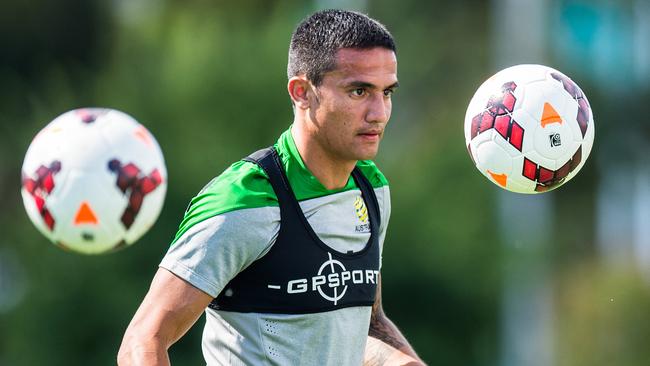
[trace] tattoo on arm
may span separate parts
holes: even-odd
[[[381,290],[381,282],[379,279],[377,289],[375,303],[373,304],[366,348],[364,365],[371,366],[377,365],[394,364],[397,360],[406,361],[399,364],[418,365],[423,365],[419,358],[406,339],[395,325],[385,314],[382,307]]]
[[[379,282],[377,289],[375,302],[372,307],[372,311],[368,335],[381,341],[397,349],[399,349],[407,344],[403,338],[403,337],[389,319],[385,316],[382,305],[381,290],[381,286]]]
[[[379,316],[372,316],[368,335],[381,341],[397,349],[404,347],[406,345],[404,341],[394,334],[394,328],[387,320],[383,314]]]

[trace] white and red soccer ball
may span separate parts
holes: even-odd
[[[592,148],[594,136],[594,125],[593,114],[586,96],[574,81],[555,69],[540,65],[518,65],[504,69],[490,78],[479,87],[469,104],[465,118],[465,138],[469,153],[478,170],[495,184],[507,190],[522,193],[541,193],[557,188],[575,176],[584,164]]]
[[[38,230],[54,243],[62,248],[85,254],[100,254],[130,245],[143,235],[155,222],[161,210],[166,192],[167,176],[163,155],[157,142],[147,129],[125,113],[110,109],[89,108],[70,111],[56,118],[37,134],[28,149],[22,168],[22,197],[27,214]]]

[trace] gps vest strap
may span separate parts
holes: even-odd
[[[275,149],[271,147],[255,152],[243,160],[257,163],[267,174],[279,202],[281,221],[278,237],[267,254],[254,262],[231,280],[209,306],[213,309],[226,311],[295,314],[323,312],[351,306],[369,306],[374,303],[379,271],[379,254],[378,231],[380,219],[379,206],[372,186],[356,166],[351,175],[360,189],[368,210],[371,230],[370,239],[363,250],[353,253],[341,253],[332,249],[320,240],[307,221],[289,183],[281,161]]]

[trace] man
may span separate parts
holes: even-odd
[[[262,150],[234,164],[211,182],[192,200],[177,234],[154,279],[149,291],[126,331],[118,356],[119,365],[169,365],[168,348],[182,336],[205,310],[206,322],[203,338],[203,353],[208,365],[355,365],[422,364],[412,348],[382,310],[379,269],[383,242],[390,212],[389,190],[386,179],[371,161],[376,154],[391,112],[391,96],[398,83],[394,40],[384,26],[362,14],[347,11],[329,10],[316,13],[299,24],[291,39],[288,68],[288,91],[294,107],[294,122],[271,149]]]

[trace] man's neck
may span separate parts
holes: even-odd
[[[356,164],[356,161],[344,161],[335,159],[322,148],[317,141],[311,141],[313,140],[307,131],[302,130],[303,126],[298,123],[294,122],[291,133],[301,158],[308,169],[321,184],[328,190],[343,188],[348,182],[350,175]]]

